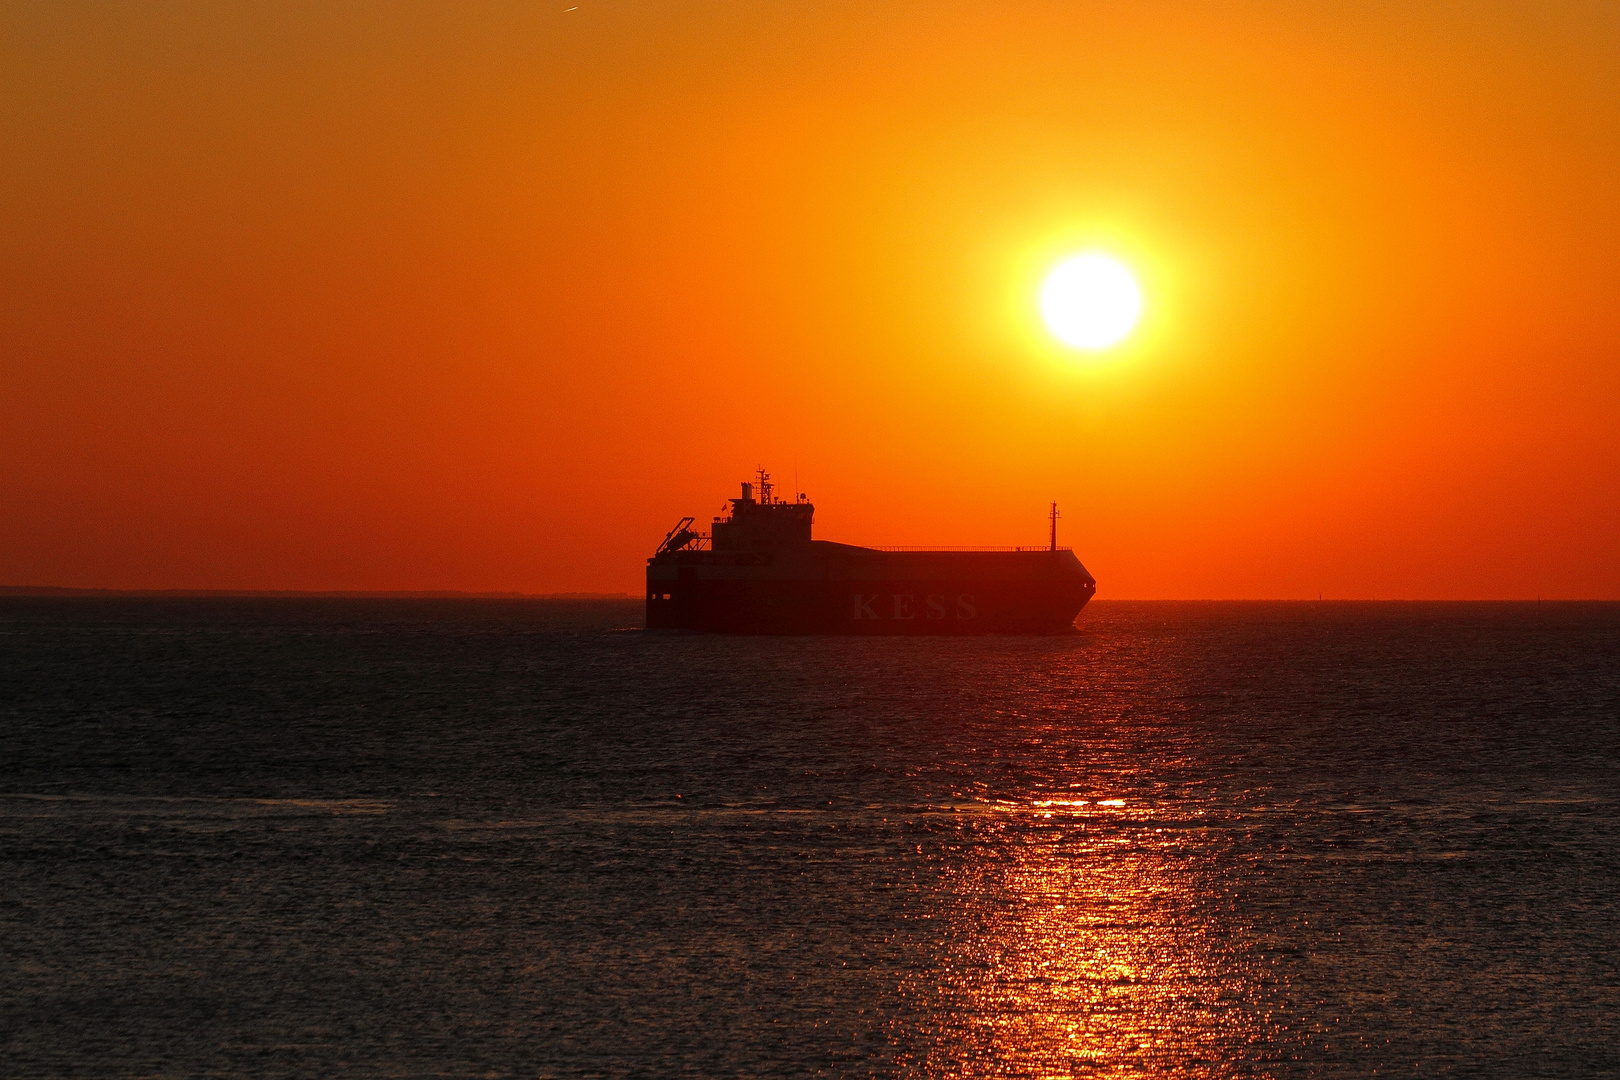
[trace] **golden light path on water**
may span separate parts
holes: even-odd
[[[1221,937],[1229,920],[1209,918],[1218,909],[1232,910],[1198,820],[1163,822],[1122,800],[1054,797],[984,805],[974,847],[946,874],[935,964],[901,987],[932,1029],[904,1039],[921,1053],[910,1065],[929,1076],[1226,1076],[1240,1055],[1252,1068],[1276,1033],[1261,964],[1249,948]]]

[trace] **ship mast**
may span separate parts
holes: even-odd
[[[1049,516],[1050,524],[1050,550],[1054,552],[1057,550],[1057,522],[1060,515],[1058,511],[1056,502],[1052,502]]]

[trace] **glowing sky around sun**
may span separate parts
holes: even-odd
[[[1620,362],[1620,140],[1620,16],[1613,4],[792,4],[9,4],[0,21],[0,585],[362,589],[639,590],[643,559],[678,517],[709,514],[760,463],[817,501],[817,535],[861,544],[1042,543],[1048,504],[1108,596],[1620,596]],[[1090,252],[1126,267],[1141,303],[1127,331],[1102,348],[1066,343],[1040,302],[1055,266]]]

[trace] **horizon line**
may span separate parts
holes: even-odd
[[[376,590],[123,588],[22,585],[0,585],[0,597],[213,598],[451,599],[584,600],[620,601],[644,599],[640,592],[576,591],[534,593],[511,590]],[[1495,597],[1473,598],[1408,597],[1384,598],[1262,597],[1094,597],[1089,603],[1296,603],[1300,604],[1497,603],[1620,603],[1620,598],[1586,597]]]
[[[606,600],[641,599],[641,593],[592,591],[529,593],[516,591],[432,590],[342,590],[270,589],[122,588],[22,585],[0,585],[0,596],[150,597],[239,598],[298,598],[497,599],[597,599]]]

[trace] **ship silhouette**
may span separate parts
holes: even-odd
[[[791,500],[776,498],[768,474],[760,469],[755,483],[742,482],[740,497],[729,500],[729,515],[713,519],[709,534],[693,530],[695,518],[683,517],[665,538],[647,564],[646,627],[751,634],[934,634],[1051,633],[1065,631],[1095,592],[1096,582],[1070,549],[1057,546],[1057,507],[1053,503],[1048,547],[935,549],[862,547],[811,538],[814,505],[800,492]]]

